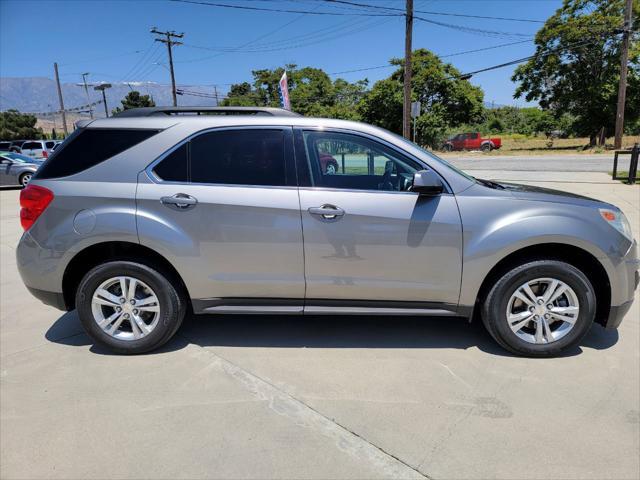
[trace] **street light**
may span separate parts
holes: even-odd
[[[103,101],[105,110],[105,114],[107,118],[109,117],[107,104],[105,90],[112,87],[113,86],[109,83],[104,83],[94,87],[94,90],[103,92],[102,93]]]

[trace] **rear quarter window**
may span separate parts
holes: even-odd
[[[57,178],[76,174],[94,166],[140,143],[158,133],[160,130],[102,129],[83,129],[75,132],[64,144],[60,145],[38,171],[36,177],[40,179]]]

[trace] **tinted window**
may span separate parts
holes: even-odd
[[[11,143],[9,142],[0,142],[0,149],[8,149],[11,145]]]
[[[191,181],[195,183],[205,183],[247,185],[286,186],[284,132],[281,130],[272,130],[260,129],[254,130],[242,129],[205,133],[191,140]]]
[[[47,141],[49,142],[45,142],[46,148],[50,149],[51,148],[55,145],[55,142],[51,141]]]
[[[42,149],[42,144],[39,142],[26,142],[22,145],[22,149],[28,150],[31,149]]]
[[[391,191],[407,191],[412,183],[414,172],[421,168],[417,163],[378,143],[360,136],[340,133],[312,131],[314,132],[304,132],[304,139],[306,154],[313,181],[312,185],[333,188]]]
[[[165,181],[184,182],[188,182],[188,148],[187,144],[183,144],[168,155],[154,167],[153,171],[156,176]]]
[[[78,129],[57,149],[38,171],[37,178],[53,178],[73,175],[96,165],[130,148],[156,134],[159,130],[93,129]]]

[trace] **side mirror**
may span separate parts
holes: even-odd
[[[430,196],[435,196],[441,194],[444,190],[444,185],[438,176],[432,170],[421,170],[414,173],[411,191],[416,192],[421,195]]]

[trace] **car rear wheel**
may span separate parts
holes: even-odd
[[[445,144],[443,148],[444,151],[447,152],[451,152],[453,150],[453,146],[449,144]]]
[[[537,260],[515,267],[498,279],[491,289],[484,302],[482,314],[483,321],[488,331],[499,344],[511,352],[522,355],[539,357],[559,355],[562,351],[577,345],[592,325],[595,316],[596,300],[594,289],[587,277],[577,268],[569,264],[555,260]]]
[[[89,271],[81,281],[76,294],[76,305],[81,322],[88,335],[98,344],[102,345],[118,353],[129,354],[143,353],[160,347],[172,337],[181,325],[186,309],[186,301],[174,286],[173,279],[150,266],[128,261],[115,261],[102,264]]]
[[[329,163],[326,168],[326,172],[324,172],[328,175],[335,175],[337,172],[337,168],[334,164],[330,163]]]
[[[26,185],[30,182],[32,177],[32,173],[23,173],[19,178],[19,182],[21,186],[26,187]]]
[[[487,152],[491,152],[492,148],[491,144],[486,143],[481,146],[481,151],[486,153]]]

